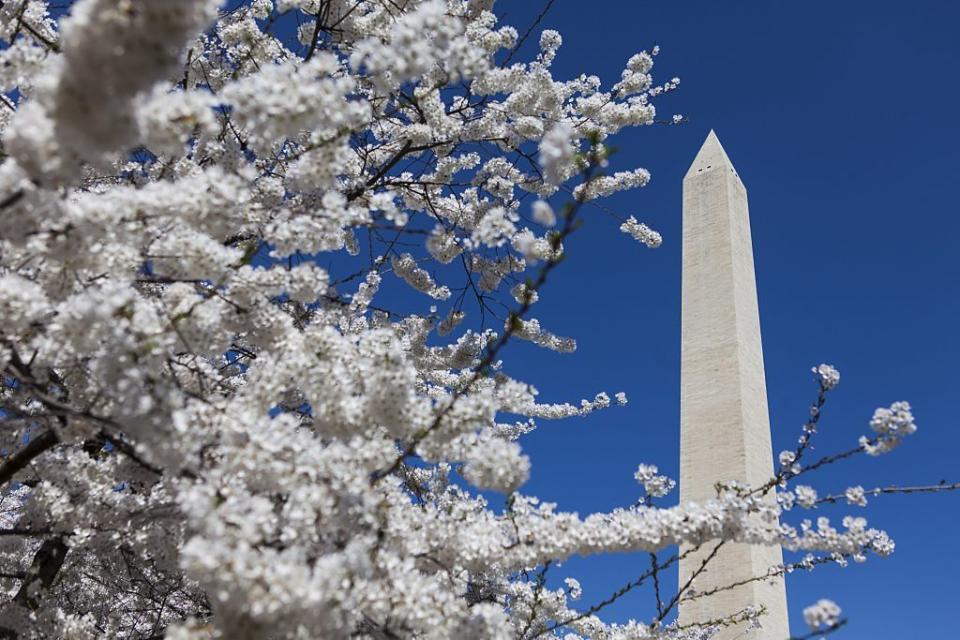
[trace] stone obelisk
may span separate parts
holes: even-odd
[[[753,256],[746,188],[712,130],[683,179],[683,220],[680,501],[702,502],[716,497],[715,482],[735,480],[758,486],[773,475],[772,451]],[[680,604],[680,624],[706,622],[740,611],[749,606],[764,606],[767,612],[761,619],[762,629],[747,630],[744,624],[725,629],[717,637],[721,640],[784,640],[789,637],[785,588],[782,579],[756,581]],[[725,544],[692,583],[699,593],[766,575],[770,568],[783,562],[780,547]],[[680,585],[685,584],[715,545],[709,543],[680,562]]]

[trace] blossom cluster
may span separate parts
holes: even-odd
[[[828,391],[834,389],[839,383],[840,375],[836,368],[827,364],[820,364],[820,365],[812,369],[823,389]]]
[[[826,599],[820,599],[814,604],[804,609],[803,613],[805,621],[811,629],[817,630],[836,626],[840,619],[841,609],[837,604],[830,600]]]
[[[676,485],[675,481],[669,477],[658,474],[658,467],[654,465],[641,464],[638,468],[634,475],[635,479],[643,485],[644,489],[648,496],[659,498],[668,495]]]
[[[620,227],[621,231],[628,234],[636,240],[651,248],[659,247],[662,243],[662,236],[651,229],[646,225],[637,221],[636,217],[630,216]]]
[[[877,408],[870,422],[870,427],[877,434],[872,440],[861,436],[861,444],[869,455],[879,455],[890,451],[899,446],[904,438],[915,433],[917,429],[909,402],[900,401],[894,403],[888,408]]]

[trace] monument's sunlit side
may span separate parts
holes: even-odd
[[[752,246],[746,190],[715,134],[711,131],[683,180],[682,364],[681,369],[681,500],[702,502],[716,497],[715,483],[734,480],[759,487],[774,475]],[[785,589],[782,579],[753,580],[783,562],[780,547],[725,544],[693,582],[697,593],[723,588],[717,593],[681,603],[680,622],[686,624],[710,621],[753,606],[765,608],[761,629],[746,629],[743,625],[725,628],[717,637],[721,640],[736,638],[782,640],[789,637]],[[680,562],[681,586],[701,567],[716,545],[707,544]]]

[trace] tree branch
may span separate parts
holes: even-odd
[[[0,467],[0,486],[6,484],[20,471],[29,465],[33,460],[46,451],[58,444],[59,438],[52,429],[44,432],[40,435],[31,439],[25,446],[8,457]]]

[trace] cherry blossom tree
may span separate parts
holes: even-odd
[[[679,82],[654,83],[655,47],[627,59],[620,81],[605,89],[595,75],[556,80],[550,69],[562,39],[555,31],[499,25],[490,0],[261,0],[223,5],[216,0],[80,0],[63,9],[41,0],[0,1],[0,132],[0,368],[3,372],[0,480],[0,635],[13,638],[543,638],[701,638],[720,625],[762,622],[762,611],[726,611],[710,624],[685,628],[669,620],[683,598],[706,597],[684,587],[626,625],[603,621],[606,605],[677,565],[680,551],[733,542],[779,545],[808,555],[757,578],[893,551],[893,540],[860,517],[788,525],[788,511],[840,500],[858,507],[879,493],[950,487],[851,489],[825,497],[795,479],[853,455],[886,453],[917,428],[906,402],[876,410],[869,435],[839,454],[812,460],[808,450],[827,396],[840,380],[832,366],[814,370],[820,394],[795,451],[781,453],[777,475],[762,487],[719,485],[716,499],[703,504],[661,505],[675,484],[648,464],[638,466],[638,500],[612,512],[579,517],[522,492],[530,469],[521,438],[543,420],[573,418],[627,403],[624,394],[558,404],[539,403],[533,384],[516,379],[500,356],[508,342],[522,339],[562,353],[576,349],[575,339],[555,335],[535,309],[587,207],[609,194],[647,184],[647,170],[608,171],[609,140],[622,129],[658,123],[654,100]],[[568,557],[627,551],[650,552],[651,568],[616,592],[583,604],[576,579],[551,588],[546,571]],[[805,613],[812,628],[830,631],[844,622],[836,604],[822,600]],[[650,249],[660,245],[659,234],[631,216],[619,228]],[[540,40],[534,59],[520,60],[521,45]],[[482,491],[502,492],[506,506],[494,508]]]

